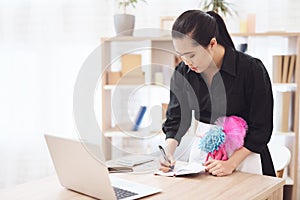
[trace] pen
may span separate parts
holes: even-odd
[[[159,151],[160,150],[163,157],[165,161],[166,161],[171,165],[171,161],[167,158],[164,148],[160,145],[157,147],[159,147]],[[170,166],[171,170],[172,168],[173,170],[174,166]]]

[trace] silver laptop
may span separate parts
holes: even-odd
[[[94,157],[86,148],[83,144],[78,141],[58,137],[49,135],[45,135],[45,137],[52,160],[61,185],[69,189],[100,199],[107,199],[111,200],[116,199],[135,199],[161,192],[160,189],[114,177],[109,175],[107,167]]]

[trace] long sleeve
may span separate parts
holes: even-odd
[[[249,106],[248,125],[248,132],[246,136],[244,146],[250,150],[256,153],[261,153],[265,148],[271,137],[273,126],[273,99],[271,83],[267,72],[262,62],[257,59],[253,59],[250,68],[248,78],[246,82],[246,98],[248,102],[247,105]]]
[[[186,81],[182,74],[179,72],[180,68],[181,67],[176,67],[171,79],[170,92],[170,100],[166,114],[166,120],[163,124],[162,129],[163,131],[166,135],[166,139],[169,138],[173,138],[177,140],[179,144],[181,140],[181,139],[187,131],[189,129],[191,122],[191,112],[187,98],[187,95],[185,94],[184,85],[184,81]]]

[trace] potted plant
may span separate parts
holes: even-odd
[[[135,8],[137,3],[140,1],[146,2],[146,0],[117,0],[119,8],[122,8],[122,14],[118,14],[114,15],[114,22],[117,35],[122,36],[132,36],[133,34],[134,27],[135,21],[135,16],[130,14],[127,14],[127,8],[130,6],[134,8]]]
[[[226,17],[227,14],[232,15],[237,14],[235,10],[233,8],[234,5],[231,3],[225,0],[202,0],[200,4],[202,9],[207,11],[208,10],[212,10],[221,15],[225,17]]]

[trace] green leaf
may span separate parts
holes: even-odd
[[[136,8],[136,4],[139,2],[142,2],[147,3],[146,0],[117,0],[119,3],[119,7],[123,7],[123,9],[126,9],[126,7],[131,6],[134,8]]]
[[[203,0],[201,4],[201,9],[205,11],[213,10],[219,14],[223,14],[225,17],[227,14],[232,15],[237,15],[237,13],[234,9],[234,4],[231,3],[226,1],[227,0]]]

